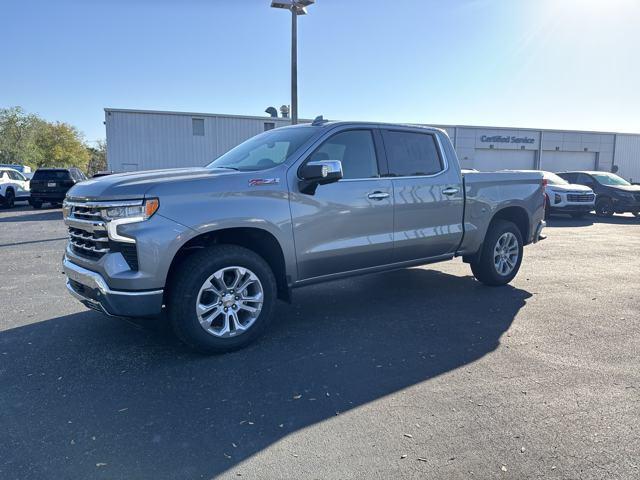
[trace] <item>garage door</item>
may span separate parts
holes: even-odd
[[[473,161],[473,168],[482,171],[495,171],[507,169],[534,169],[536,151],[532,150],[505,150],[483,149],[475,151]]]
[[[551,151],[543,151],[541,162],[541,169],[556,172],[560,171],[583,170],[594,170],[596,161],[596,152],[573,152]]]

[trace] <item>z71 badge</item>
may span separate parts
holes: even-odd
[[[253,179],[249,180],[249,185],[252,186],[257,186],[272,185],[279,184],[280,180],[279,178],[266,178],[262,179]]]

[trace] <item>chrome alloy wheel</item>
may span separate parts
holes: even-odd
[[[222,338],[234,337],[243,333],[251,327],[259,316],[263,306],[264,294],[263,287],[259,279],[253,272],[246,268],[238,266],[230,266],[218,270],[206,280],[200,289],[196,302],[196,313],[200,324],[209,334]]]
[[[505,276],[511,273],[515,267],[517,263],[519,255],[519,247],[517,238],[512,232],[505,232],[499,237],[494,249],[494,263],[496,271],[501,275]]]

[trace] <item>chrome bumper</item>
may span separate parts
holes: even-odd
[[[145,317],[157,315],[161,312],[163,300],[163,289],[144,291],[122,291],[110,289],[101,275],[73,263],[65,256],[63,260],[63,270],[67,277],[66,285],[69,293],[86,306],[112,316],[139,317]]]

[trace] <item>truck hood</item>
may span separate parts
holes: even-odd
[[[68,192],[67,196],[82,199],[109,200],[116,200],[142,198],[152,187],[162,184],[231,175],[238,173],[232,170],[194,167],[192,168],[181,168],[133,172],[110,175],[88,180],[77,184]]]

